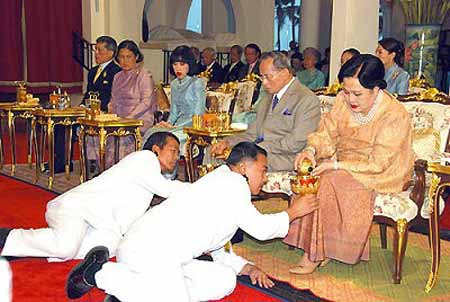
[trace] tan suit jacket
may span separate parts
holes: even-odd
[[[261,102],[257,111],[256,121],[250,125],[246,132],[226,139],[233,145],[243,141],[255,141],[259,138],[263,138],[263,141],[257,144],[268,152],[268,161],[269,171],[289,171],[294,169],[294,162],[296,154],[305,148],[307,143],[307,136],[317,129],[320,119],[321,114],[320,109],[320,100],[314,93],[295,79],[290,85],[272,112],[272,103],[273,95],[267,94],[262,95]]]

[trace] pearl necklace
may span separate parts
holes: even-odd
[[[363,125],[365,125],[372,121],[377,110],[379,104],[382,98],[382,91],[381,88],[371,109],[369,110],[368,114],[364,116],[362,113],[356,113],[352,111],[351,110],[352,115],[358,124]]]

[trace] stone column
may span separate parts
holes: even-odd
[[[330,82],[334,83],[340,68],[340,57],[343,50],[352,47],[356,48],[362,53],[369,53],[374,54],[378,39],[379,11],[379,0],[340,0],[338,1],[333,1],[332,26],[331,37],[331,54],[330,77]]]
[[[300,19],[300,50],[302,51],[308,47],[313,47],[319,49],[320,43],[320,31],[321,9],[321,0],[301,0]]]

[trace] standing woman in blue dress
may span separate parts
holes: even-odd
[[[385,75],[384,79],[387,84],[386,90],[391,93],[395,93],[399,95],[404,95],[408,94],[410,75],[403,68],[405,47],[403,43],[393,38],[386,38],[379,41],[378,46],[376,50],[376,54],[383,63],[385,68]]]

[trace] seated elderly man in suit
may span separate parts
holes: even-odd
[[[89,93],[98,93],[98,98],[101,103],[101,111],[108,111],[108,106],[111,96],[111,90],[113,81],[115,74],[121,70],[120,66],[115,63],[114,59],[117,49],[117,43],[112,37],[106,36],[101,36],[97,38],[95,48],[95,62],[98,64],[89,71],[88,76],[87,90],[81,103],[84,104],[89,97]],[[60,125],[55,125],[55,173],[64,172],[65,164],[65,134],[64,127]],[[44,170],[48,170],[48,165],[47,163]],[[72,164],[70,164],[70,170],[72,170]]]
[[[230,57],[231,63],[227,64],[224,68],[224,83],[226,83],[234,81],[239,80],[241,69],[245,67],[241,60],[243,49],[240,45],[233,45],[230,49]]]
[[[262,96],[257,112],[256,121],[249,125],[248,130],[244,133],[227,138],[212,146],[210,150],[211,155],[222,154],[225,149],[241,141],[254,141],[268,152],[268,165],[269,171],[277,171],[292,170],[296,154],[306,146],[307,136],[316,130],[320,119],[320,101],[314,93],[300,83],[292,74],[288,56],[278,52],[269,52],[262,55],[261,59],[260,68],[262,83],[267,93]]]
[[[208,86],[213,88],[217,88],[221,83],[222,85],[224,77],[224,73],[223,69],[217,61],[216,63],[216,52],[213,48],[209,47],[208,47],[203,50],[201,54],[203,63],[204,64],[202,72],[203,71],[210,71],[211,75],[208,82]]]

